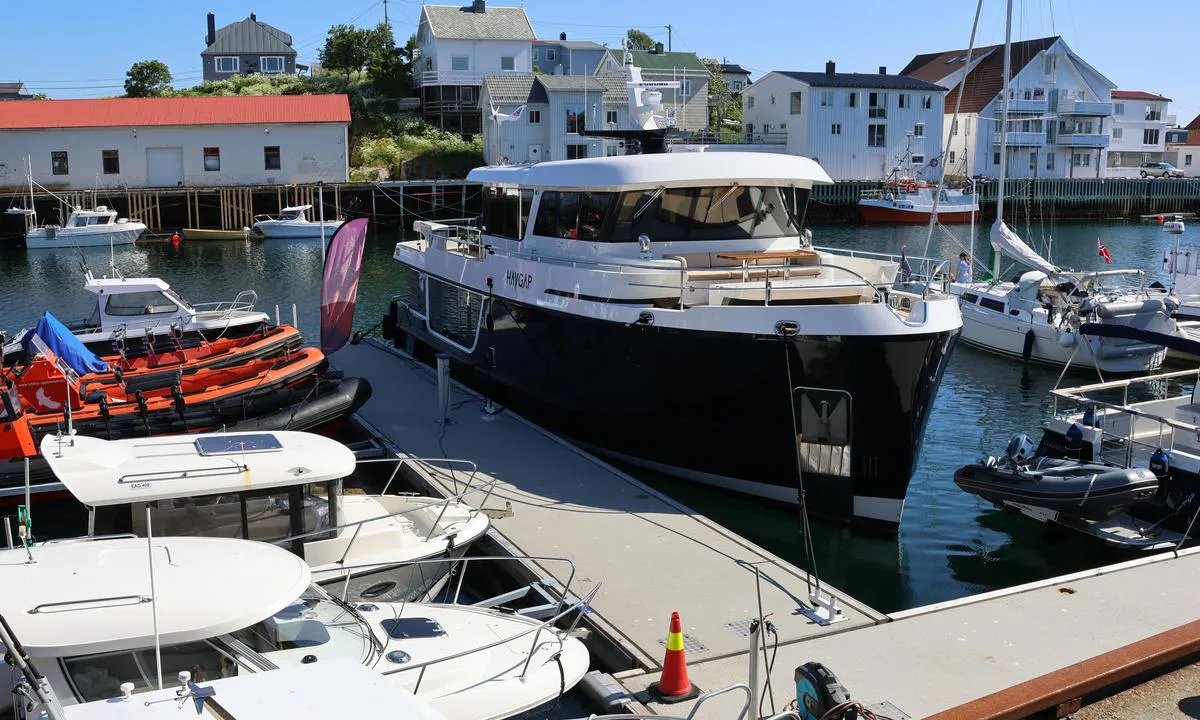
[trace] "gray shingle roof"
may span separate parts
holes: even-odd
[[[291,47],[292,39],[290,35],[272,26],[249,18],[221,27],[216,31],[214,43],[202,51],[201,55],[224,55],[261,53],[266,54],[295,55],[296,51]]]
[[[561,91],[568,91],[581,92],[586,89],[589,93],[593,93],[603,87],[603,103],[624,103],[628,98],[624,73],[602,73],[594,76],[572,75],[536,75],[538,82],[543,85],[548,92]]]
[[[493,104],[534,103],[548,103],[544,87],[535,81],[535,76],[531,74],[522,75],[506,74],[484,76],[484,81],[489,99]]]
[[[933,91],[944,91],[946,88],[918,79],[902,75],[859,73],[838,73],[783,71],[777,71],[783,75],[804,82],[813,87],[837,87],[926,90]]]
[[[471,6],[462,7],[435,5],[425,5],[422,9],[423,18],[428,24],[433,35],[439,38],[470,39],[532,40],[537,38],[523,8],[503,7],[487,7],[484,13],[473,12]]]
[[[550,39],[548,40],[534,40],[534,45],[547,46],[556,46],[576,50],[606,50],[606,46],[596,42],[588,40],[558,40]]]

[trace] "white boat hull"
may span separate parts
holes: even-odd
[[[253,230],[268,238],[280,239],[285,238],[320,238],[322,234],[322,223],[324,226],[324,237],[328,240],[344,221],[327,221],[323,222],[276,220],[265,220],[254,223]]]
[[[146,229],[145,225],[139,222],[129,222],[109,225],[79,228],[40,228],[27,233],[25,239],[26,247],[30,249],[88,247],[134,244]]]

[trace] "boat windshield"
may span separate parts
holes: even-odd
[[[758,239],[799,236],[803,226],[803,217],[809,190],[788,187],[731,185],[723,187],[676,188],[622,193],[618,201],[615,222],[611,235],[612,242],[635,242],[643,233],[656,242]]]
[[[352,608],[333,598],[315,586],[311,586],[298,599],[272,616],[232,634],[200,641],[162,646],[161,651],[163,678],[175,678],[181,670],[190,672],[194,682],[204,682],[287,665],[303,663],[302,658],[318,646],[323,648],[322,659],[346,658],[361,661],[375,646],[369,626]],[[119,697],[121,683],[134,683],[136,693],[157,689],[158,673],[153,646],[134,650],[63,658],[62,664],[73,691],[79,701],[88,702]]]
[[[301,221],[305,219],[303,210],[289,210],[283,212],[280,216],[279,220],[296,221]]]

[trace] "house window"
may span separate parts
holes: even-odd
[[[868,114],[870,118],[886,118],[887,114],[886,110],[887,102],[887,93],[881,93],[873,92],[868,94],[868,104],[869,112]]]
[[[264,146],[264,168],[267,170],[279,170],[281,167],[281,155],[279,146]]]
[[[566,159],[576,159],[588,157],[588,146],[585,144],[566,144]]]
[[[733,91],[740,91],[742,88],[742,81],[734,81],[729,84],[730,89]]]
[[[1050,77],[1054,76],[1056,68],[1056,55],[1047,53],[1045,56],[1044,61],[1044,72],[1045,76]]]
[[[831,91],[822,91],[820,95],[820,107],[831,107],[833,104],[834,93]]]
[[[547,61],[554,61],[556,58],[556,53],[555,49],[551,48],[547,48]]]
[[[932,109],[932,95],[922,95],[921,108],[923,109]]]
[[[692,94],[691,89],[691,80],[687,79],[681,80],[680,98],[685,99],[691,97]]]
[[[906,108],[910,106],[909,97],[911,97],[907,94],[902,93],[898,95],[898,107],[902,109]]]
[[[425,69],[428,71],[433,69],[433,57],[425,57]]]
[[[69,174],[68,155],[67,151],[53,151],[51,154],[52,174],[57,175],[65,175]]]
[[[203,150],[203,163],[205,171],[220,171],[220,151],[218,147],[205,147]]]
[[[501,63],[500,63],[502,71],[512,71],[514,68],[514,56],[501,56]]]
[[[261,56],[259,59],[259,69],[260,73],[269,74],[279,74],[285,72],[285,61],[283,56]]]
[[[764,123],[762,130],[763,135],[768,135],[771,131],[771,125],[768,123]]]
[[[566,118],[566,132],[569,134],[578,134],[580,129],[584,127],[585,119],[583,115],[583,105],[576,103],[570,103],[565,106]]]
[[[1037,170],[1037,158],[1038,154],[1037,151],[1031,151],[1029,157],[1029,170]]]
[[[857,92],[847,92],[847,107],[853,108],[857,106]]]
[[[1123,128],[1114,127],[1112,130],[1112,135],[1113,139],[1121,139],[1123,135]]]
[[[997,150],[997,152],[993,152],[993,164],[995,165],[999,165],[1000,163],[1000,154]]]
[[[831,135],[842,135],[842,127],[840,123],[833,123],[831,126]]]
[[[1145,116],[1145,120],[1150,121],[1161,121],[1162,107],[1160,104],[1147,104],[1147,108]]]
[[[240,60],[237,56],[219,56],[215,58],[215,71],[219,73],[235,73],[239,72]]]
[[[924,137],[925,133],[925,123],[917,123],[914,127],[914,137]]]
[[[1109,162],[1111,166],[1120,166],[1122,163],[1122,156],[1121,152],[1109,152]]]
[[[1046,170],[1053,170],[1055,167],[1055,161],[1056,153],[1051,152],[1046,155]]]
[[[954,136],[958,134],[958,124],[957,120],[953,120],[951,126],[950,132],[950,136]]]
[[[774,94],[771,94],[769,100],[770,98],[770,104],[773,105],[776,103],[776,98]]]
[[[948,151],[948,162],[951,164],[955,163],[956,155],[955,151]]]
[[[113,149],[102,151],[102,167],[104,174],[119,174],[119,157],[118,150]]]
[[[527,114],[529,124],[541,124],[541,114],[540,110],[530,110]]]
[[[532,55],[531,53],[532,60],[536,60],[535,61],[539,59],[539,48],[533,46],[532,51]]]
[[[911,156],[911,164],[919,166],[925,164],[925,160],[924,155],[920,154],[915,154]]]
[[[620,156],[624,155],[624,148],[618,144],[608,144],[605,148],[605,156],[610,157]]]
[[[1157,129],[1144,129],[1143,134],[1143,145],[1154,145],[1158,144],[1160,131]]]
[[[1073,155],[1073,164],[1077,167],[1090,167],[1090,153],[1081,153]]]
[[[1124,115],[1124,103],[1114,103],[1114,115]]]
[[[753,109],[755,105],[754,102],[754,96],[747,96],[747,106],[749,109]]]
[[[802,92],[792,92],[790,95],[790,114],[795,115],[801,114],[802,104]]]
[[[612,125],[618,125],[618,110],[606,110],[606,123]]]
[[[452,56],[451,61],[451,69],[454,71],[465,71],[469,70],[469,60],[468,56]]]
[[[1193,157],[1190,153],[1185,155],[1184,163],[1185,167],[1187,166],[1191,166]]]
[[[868,127],[868,147],[886,147],[886,125],[880,124],[870,124]]]
[[[1152,162],[1152,153],[1141,153],[1141,163],[1146,164]]]

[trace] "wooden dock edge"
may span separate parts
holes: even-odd
[[[1053,709],[1056,717],[1062,717],[1079,709],[1083,697],[1106,689],[1137,676],[1147,674],[1182,659],[1200,654],[1200,619],[1002,690],[930,716],[929,720],[1015,720]]]

